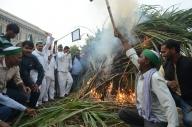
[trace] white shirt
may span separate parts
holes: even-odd
[[[34,55],[35,55],[43,67],[43,68],[45,72],[45,76],[47,76],[48,64],[48,55],[50,55],[50,51],[48,50],[50,46],[51,46],[53,42],[53,38],[52,38],[48,36],[47,39],[46,44],[43,48],[42,52],[38,51],[39,50],[35,50],[31,53]],[[33,81],[36,82],[38,76],[38,72],[35,70],[31,70],[30,75]]]
[[[72,61],[71,54],[64,53],[62,52],[58,52],[56,58],[57,70],[61,72],[69,72],[70,70],[71,68],[72,70]]]
[[[160,72],[155,72],[152,76],[151,84],[152,98],[152,112],[160,121],[164,122],[168,122],[168,127],[175,127],[179,125],[178,118],[178,114],[175,103],[166,84],[166,82],[164,78],[158,73]],[[136,88],[137,104],[140,108],[143,100],[143,90],[144,80],[143,76],[145,73],[142,75],[139,75],[138,78],[137,82],[136,84]],[[137,68],[139,67],[138,58],[138,57],[135,50],[132,48],[127,51],[126,54]]]
[[[51,80],[55,80],[55,77],[54,72],[56,68],[56,64],[55,59],[53,56],[48,64],[47,77],[49,77]]]

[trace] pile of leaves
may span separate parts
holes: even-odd
[[[110,127],[123,127],[127,126],[119,119],[117,114],[120,107],[110,102],[100,102],[84,101],[75,99],[71,99],[68,98],[60,100],[50,103],[42,108],[41,108],[37,111],[39,112],[37,116],[33,118],[25,116],[21,118],[21,120],[17,126],[18,127]]]

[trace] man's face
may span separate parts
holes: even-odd
[[[37,44],[36,47],[37,50],[41,52],[42,52],[44,45],[42,44]]]
[[[13,38],[15,38],[17,34],[11,30],[8,30],[7,32],[7,36],[12,39]]]
[[[32,54],[33,48],[28,46],[29,45],[26,45],[22,47],[23,55],[27,56],[28,55]]]
[[[139,70],[141,70],[141,71],[145,69],[148,65],[149,63],[150,65],[150,61],[142,54],[141,54],[138,60],[139,66]]]
[[[21,61],[22,57],[22,53],[12,56],[7,56],[6,58],[6,62],[7,60],[10,66],[11,67],[19,65],[19,64]]]
[[[69,49],[67,48],[65,48],[64,51],[64,53],[69,53]]]
[[[167,45],[162,45],[161,48],[161,54],[164,60],[165,59],[166,60],[171,58],[172,56],[173,51],[172,50],[174,49],[170,49],[165,46]]]

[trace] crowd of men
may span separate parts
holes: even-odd
[[[28,40],[18,44],[16,46],[11,43],[11,39],[13,39],[19,32],[19,28],[16,24],[12,23],[7,25],[6,32],[5,34],[0,36],[0,127],[6,127],[10,126],[5,122],[11,122],[17,117],[20,112],[26,112],[28,115],[33,116],[36,114],[35,109],[39,106],[49,101],[54,101],[55,97],[62,98],[68,96],[72,89],[75,90],[77,89],[77,81],[83,68],[80,59],[80,53],[78,50],[73,59],[70,53],[70,49],[67,45],[63,48],[62,44],[57,47],[57,41],[54,41],[53,37],[49,33],[47,36],[46,42],[40,41],[34,43]],[[57,80],[57,82],[54,81]]]
[[[80,52],[78,51],[73,59],[70,53],[70,48],[66,45],[63,49],[62,45],[57,46],[57,41],[54,41],[51,35],[48,35],[45,43],[41,41],[34,43],[30,41],[25,41],[14,47],[10,40],[15,37],[19,32],[19,27],[13,23],[7,25],[6,34],[1,36],[0,37],[0,127],[9,127],[8,123],[16,118],[20,112],[25,112],[29,115],[32,116],[36,115],[35,108],[49,101],[53,101],[55,97],[63,98],[69,95],[70,91],[77,89],[81,71],[83,67],[80,58]],[[145,49],[139,57],[134,48],[129,43],[127,39],[117,30],[115,30],[115,37],[118,37],[126,51],[126,54],[139,71],[138,75],[136,77],[136,110],[132,110],[127,108],[119,110],[119,115],[120,119],[133,126],[138,127],[175,127],[179,126],[177,106],[181,109],[183,116],[183,123],[185,127],[192,127],[192,95],[191,97],[192,89],[192,59],[180,54],[180,43],[174,40],[166,40],[161,46],[161,54],[165,62],[161,66],[160,55],[156,51]]]

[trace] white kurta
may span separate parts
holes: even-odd
[[[68,95],[71,89],[73,81],[72,77],[69,71],[71,70],[72,66],[72,61],[71,54],[65,54],[62,52],[58,52],[57,55],[57,60],[56,58],[57,65],[58,75],[59,89],[60,97],[65,97],[63,96]]]
[[[55,59],[53,56],[50,61],[50,63],[48,63],[48,67],[46,81],[48,88],[48,95],[51,100],[55,99],[54,98],[55,90],[55,77],[54,72],[56,68],[56,64]]]
[[[52,45],[53,41],[54,40],[50,37],[47,37],[46,45],[43,47],[43,51],[41,52],[36,50],[31,53],[34,55],[35,55],[43,67],[44,71],[45,71],[45,75],[41,85],[40,88],[40,94],[38,102],[38,104],[41,104],[43,100],[44,101],[48,101],[48,87],[46,83],[47,72],[48,68],[48,55],[50,54],[48,48]],[[30,75],[34,82],[36,82],[38,74],[37,71],[33,70],[30,73]]]
[[[152,98],[152,112],[160,121],[164,122],[168,122],[168,127],[175,127],[179,125],[178,122],[178,115],[175,103],[169,90],[166,84],[166,82],[164,78],[158,73],[160,72],[155,72],[152,76],[151,84]],[[142,75],[139,75],[138,80],[136,86],[137,100],[137,104],[140,108],[143,100],[143,89],[144,81],[143,76],[145,73]],[[133,49],[129,49],[126,53],[126,54],[137,68],[139,67],[138,58],[138,57],[135,50]]]

